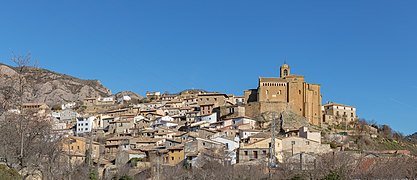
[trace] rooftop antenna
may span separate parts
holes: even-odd
[[[287,64],[287,56],[285,56],[284,64]]]

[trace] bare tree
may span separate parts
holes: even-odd
[[[25,80],[25,73],[29,70],[31,61],[31,56],[29,52],[28,54],[24,56],[13,54],[12,59],[16,66],[14,69],[17,73],[17,77],[13,78],[14,86],[7,89],[1,93],[5,94],[1,103],[1,107],[4,108],[1,115],[0,124],[0,157],[4,158],[8,167],[18,170],[24,179],[30,177],[38,177],[44,179],[57,179],[55,177],[61,174],[60,163],[62,162],[61,153],[61,139],[59,135],[53,133],[52,128],[52,119],[48,117],[46,112],[41,113],[36,110],[23,109],[23,104],[28,101],[31,93],[28,92],[29,83]],[[14,109],[13,112],[9,110]]]

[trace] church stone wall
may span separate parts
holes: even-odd
[[[285,64],[280,67],[280,78],[259,78],[258,90],[249,90],[245,91],[245,99],[247,103],[246,116],[255,117],[262,113],[270,111],[281,112],[287,109],[299,115],[307,118],[311,124],[320,125],[322,117],[321,106],[322,101],[320,91],[320,85],[314,84],[309,84],[304,81],[304,76],[290,75],[290,67]]]

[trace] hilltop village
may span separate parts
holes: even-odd
[[[194,169],[204,168],[208,162],[214,161],[226,166],[256,166],[277,167],[279,163],[292,162],[292,169],[301,169],[315,166],[317,157],[324,154],[338,153],[347,150],[360,150],[356,143],[346,140],[347,135],[359,134],[376,139],[378,135],[377,128],[371,126],[361,127],[368,130],[358,132],[358,118],[355,107],[332,102],[323,105],[320,85],[306,82],[304,76],[292,74],[289,65],[283,64],[278,72],[279,77],[260,77],[256,88],[244,91],[244,96],[199,90],[186,90],[176,94],[148,92],[144,99],[134,101],[127,95],[119,97],[89,97],[80,102],[69,102],[52,108],[42,103],[24,103],[23,109],[35,111],[39,114],[46,114],[54,121],[53,128],[54,133],[65,137],[62,142],[62,150],[70,159],[70,164],[74,167],[87,161],[91,165],[97,167],[99,177],[111,176],[119,172],[120,167],[129,167],[128,174],[132,176],[148,171],[151,177],[159,176],[162,168],[179,166]],[[383,152],[374,151],[373,154],[410,154],[406,151]]]

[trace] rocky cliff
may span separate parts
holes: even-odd
[[[47,70],[42,68],[28,67],[22,69],[2,64],[0,64],[0,101],[7,99],[12,105],[20,95],[20,89],[24,89],[23,102],[44,102],[50,106],[63,103],[81,101],[86,97],[107,96],[111,96],[110,90],[105,87],[97,80],[85,80]]]

